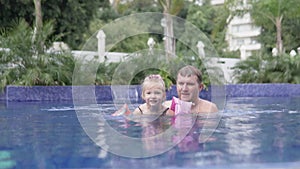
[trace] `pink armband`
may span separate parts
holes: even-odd
[[[192,102],[189,102],[183,101],[175,97],[174,98],[173,96],[172,101],[170,108],[172,110],[175,112],[175,115],[180,114],[190,113],[191,111]]]

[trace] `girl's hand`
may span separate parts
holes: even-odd
[[[128,109],[128,105],[126,104],[124,104],[121,108],[111,115],[114,116],[129,115],[131,114],[130,110]]]

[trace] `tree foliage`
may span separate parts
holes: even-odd
[[[189,4],[187,13],[186,20],[190,22],[202,31],[210,40],[213,44],[215,48],[222,57],[226,56],[224,55],[230,55],[224,52],[224,50],[227,46],[227,43],[225,41],[226,29],[227,23],[226,21],[229,16],[229,10],[223,6],[212,6],[209,1],[204,1],[204,3],[200,6],[196,4],[192,3]]]
[[[126,85],[130,84],[133,85],[140,84],[147,75],[152,74],[160,74],[164,80],[166,85],[166,88],[170,88],[172,85],[176,84],[176,79],[178,70],[184,66],[188,65],[192,65],[198,67],[203,73],[203,82],[205,86],[209,86],[212,79],[215,83],[220,77],[216,73],[209,75],[207,70],[210,69],[215,72],[219,71],[215,68],[210,68],[204,66],[201,59],[197,57],[195,58],[180,57],[174,58],[170,60],[166,58],[164,52],[160,50],[155,50],[151,52],[147,50],[143,50],[136,53],[130,54],[126,62],[122,62],[116,67],[115,72],[113,78],[112,84],[116,85]]]
[[[38,85],[70,85],[72,82],[72,75],[74,67],[74,62],[73,58],[70,53],[55,53],[37,52],[37,48],[32,42],[32,29],[24,20],[20,20],[20,22],[13,28],[9,31],[5,31],[1,32],[0,37],[1,47],[8,49],[5,51],[1,51],[0,56],[0,77],[1,81],[0,86],[2,89],[7,85],[23,85],[27,86]],[[45,23],[42,30],[45,39],[39,39],[42,41],[46,42],[47,36],[51,35],[52,29],[51,23]]]
[[[54,33],[57,38],[60,34],[60,38],[56,40],[64,41],[67,44],[74,49],[78,49],[81,43],[83,43],[83,34],[88,28],[90,23],[94,18],[95,14],[99,9],[101,7],[108,7],[110,1],[106,0],[97,1],[91,0],[84,1],[78,0],[63,0],[59,1],[53,0],[41,0],[42,14],[43,20],[47,22],[51,20],[55,21]],[[1,23],[0,28],[5,29],[11,27],[11,20],[17,20],[21,18],[25,20],[31,27],[34,27],[35,18],[34,13],[34,0],[0,0],[0,21]]]
[[[137,12],[161,12],[172,3],[169,9],[169,13],[174,14],[190,22],[205,33],[221,56],[236,55],[235,53],[227,53],[222,50],[228,46],[225,40],[226,28],[228,17],[251,11],[255,24],[262,27],[262,32],[260,39],[266,51],[273,48],[276,43],[276,17],[282,18],[281,26],[283,45],[285,50],[295,49],[300,46],[300,34],[298,33],[300,25],[300,10],[298,0],[291,0],[287,3],[283,0],[269,0],[251,1],[254,8],[240,9],[236,7],[242,0],[227,0],[224,6],[212,7],[208,1],[204,1],[203,6],[199,6],[189,1],[176,1],[139,0],[123,1],[115,0],[115,4],[110,6],[108,0],[93,1],[67,0],[58,1],[50,0],[41,0],[43,19],[43,32],[34,42],[32,38],[35,17],[33,0],[0,0],[0,11],[1,47],[10,48],[10,52],[1,51],[1,75],[1,88],[7,84],[32,85],[70,85],[74,61],[67,52],[62,54],[36,52],[40,50],[45,50],[55,40],[64,41],[74,49],[80,49],[87,39],[103,26],[118,18]],[[240,83],[248,83],[252,82],[263,83],[276,82],[299,83],[299,70],[299,56],[292,58],[283,54],[279,57],[257,54],[238,64],[235,68],[235,75]],[[116,44],[109,44],[110,51],[129,53],[148,48],[146,44],[149,37],[153,37],[156,42],[156,47],[163,48],[163,35],[154,35],[144,34],[126,38]],[[177,60],[172,65],[181,66],[182,62],[200,67],[205,73],[206,70],[202,64],[202,60],[198,58],[196,53],[187,48],[191,45],[197,45],[193,40],[199,38],[198,37],[182,37],[190,40],[191,44],[187,45],[177,42],[176,47]],[[114,73],[119,63],[109,64],[105,62],[100,64],[98,68],[95,84],[110,84]],[[138,77],[133,78],[130,84],[137,84],[149,73],[159,73],[164,77],[168,85],[174,82],[165,71],[159,71],[154,68],[137,73]],[[122,27],[129,27],[134,30],[141,26],[133,22],[120,24],[119,28],[111,28],[112,34],[107,36],[113,36],[113,31],[122,31]],[[139,64],[155,64],[165,67],[169,66],[154,59],[149,63],[145,60],[136,58],[132,66]],[[190,36],[187,28],[179,28],[175,24],[174,31],[187,31],[182,36]],[[44,41],[45,48],[38,48],[37,42]],[[204,83],[209,84],[208,74],[204,73]],[[236,8],[234,15],[230,9]],[[150,29],[163,29],[159,27]],[[119,37],[106,37],[115,39]],[[23,17],[26,22],[21,21]],[[15,27],[18,22],[22,22]]]
[[[294,56],[296,57],[291,57],[287,54],[283,54],[280,56],[274,57],[266,54],[262,55],[257,54],[249,57],[245,60],[238,63],[234,68],[234,76],[238,83],[289,83],[300,84],[300,74],[299,76],[300,68],[300,55]]]

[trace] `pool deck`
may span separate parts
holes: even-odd
[[[230,84],[227,85],[210,88],[208,90],[204,90],[200,93],[200,97],[209,100],[212,92],[214,96],[219,94],[220,96],[231,97],[285,97],[300,96],[300,84]],[[30,101],[72,101],[74,89],[82,88],[84,90],[76,90],[76,92],[81,91],[83,96],[87,94],[84,93],[86,86],[33,86],[29,87],[21,86],[7,86],[0,94],[0,101],[15,101],[19,102]],[[111,86],[88,86],[88,88],[93,88],[95,94],[90,98],[99,101],[108,101],[113,99],[113,94]],[[129,94],[129,98],[140,98],[140,86],[138,85],[128,86]],[[173,86],[167,93],[167,99],[169,99],[173,96],[177,96],[176,88],[177,87]],[[220,90],[221,88],[220,92],[214,89]],[[81,97],[85,99],[87,97]]]

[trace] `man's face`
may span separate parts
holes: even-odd
[[[202,89],[202,85],[198,83],[197,78],[198,77],[194,75],[188,76],[181,76],[180,73],[177,77],[177,93],[180,100],[191,102],[196,102],[199,96],[199,93]]]

